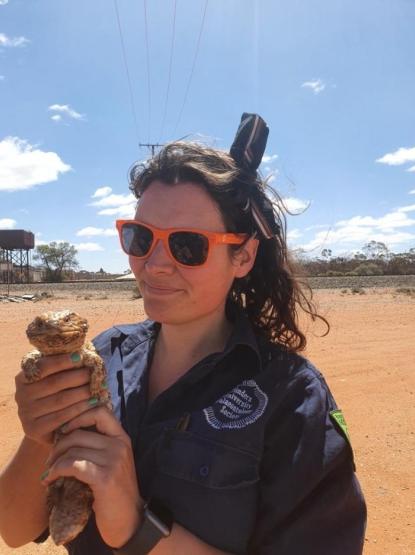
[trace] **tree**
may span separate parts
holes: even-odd
[[[59,282],[63,281],[63,271],[77,268],[79,264],[76,258],[77,251],[75,247],[67,242],[52,242],[49,244],[39,245],[36,249],[33,259],[38,260],[46,267],[46,281],[53,282]]]
[[[364,261],[368,258],[367,257],[365,254],[358,252],[354,254],[354,259],[360,261]]]
[[[374,258],[388,259],[389,255],[389,250],[383,242],[379,242],[372,240],[370,242],[363,246],[362,250],[367,257],[367,258],[376,259]]]
[[[330,260],[330,259],[332,256],[332,250],[330,249],[326,249],[326,248],[321,251],[321,256],[325,259]]]

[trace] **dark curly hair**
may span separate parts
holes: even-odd
[[[253,199],[257,203],[274,233],[272,239],[265,239],[257,232],[259,243],[254,266],[244,278],[235,278],[227,296],[226,313],[230,314],[232,301],[237,303],[245,312],[258,333],[289,351],[300,351],[306,348],[306,336],[299,330],[298,317],[298,306],[314,320],[319,317],[327,326],[327,334],[330,328],[326,319],[318,314],[312,300],[312,290],[305,280],[299,279],[300,269],[289,253],[286,242],[286,221],[284,212],[288,212],[280,196],[259,175],[255,176],[239,168],[229,153],[194,142],[177,141],[168,144],[145,163],[140,162],[133,165],[129,173],[131,190],[138,200],[154,179],[173,185],[178,182],[192,182],[203,185],[207,192],[219,207],[227,232],[250,234],[247,240],[258,230],[250,211],[243,211],[248,199]],[[227,245],[231,257],[242,245]],[[272,204],[265,193],[266,187],[272,191],[275,199]],[[307,288],[310,298],[303,291]]]

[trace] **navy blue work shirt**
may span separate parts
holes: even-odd
[[[201,360],[149,404],[147,400],[148,372],[160,323],[148,319],[137,324],[115,326],[99,335],[92,341],[106,365],[114,412],[132,441],[141,497],[146,500],[152,496],[165,503],[173,513],[175,521],[209,545],[231,553],[249,555],[358,555],[362,554],[366,524],[366,504],[356,475],[352,450],[342,416],[323,376],[308,360],[297,354],[288,352],[258,335],[242,309],[234,305],[232,312],[234,329],[223,352],[213,353]],[[85,529],[65,547],[70,555],[112,555],[112,551],[100,538],[93,512]],[[35,542],[40,543],[48,538],[48,528]]]

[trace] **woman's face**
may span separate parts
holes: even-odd
[[[130,267],[135,276],[138,286],[143,297],[145,311],[150,319],[171,324],[185,323],[197,319],[215,311],[223,310],[227,295],[235,277],[241,277],[247,274],[254,263],[258,240],[252,238],[241,251],[239,258],[244,261],[240,264],[232,263],[227,245],[220,245],[210,250],[208,262],[202,267],[185,268],[176,264],[170,257],[161,241],[157,243],[150,257],[144,260],[129,256]],[[145,190],[138,203],[135,218],[160,228],[183,227],[190,227],[208,231],[227,232],[216,204],[200,184],[185,182],[169,185],[156,180]],[[160,294],[151,290],[148,285],[175,290],[171,293]]]

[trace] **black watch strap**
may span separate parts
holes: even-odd
[[[123,546],[117,549],[112,548],[114,555],[145,555],[151,552],[154,546],[162,539],[170,535],[173,520],[171,512],[167,508],[152,500],[144,506],[144,511],[143,520],[141,524],[129,541]]]

